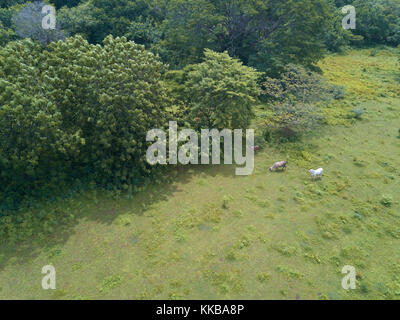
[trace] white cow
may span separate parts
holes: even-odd
[[[311,173],[312,177],[312,179],[315,179],[317,177],[322,178],[323,170],[323,168],[320,168],[316,170],[311,169],[309,172]]]

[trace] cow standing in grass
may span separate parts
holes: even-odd
[[[313,180],[317,178],[318,178],[322,179],[323,171],[324,171],[323,168],[320,168],[316,170],[310,169],[309,173],[310,172],[312,176],[312,178]]]
[[[281,162],[277,162],[271,167],[269,169],[271,172],[275,170],[282,169],[286,169],[287,165],[287,161],[279,161]]]

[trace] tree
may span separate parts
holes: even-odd
[[[190,108],[189,115],[193,127],[197,129],[205,128],[228,129],[247,129],[253,116],[252,107],[260,94],[260,90],[257,81],[261,74],[252,68],[244,66],[239,60],[231,58],[226,52],[219,53],[206,49],[204,53],[205,57],[203,62],[199,64],[191,66],[190,70],[187,75],[187,79],[184,86],[185,88],[186,100]]]
[[[208,0],[173,0],[160,5],[165,12],[165,17],[162,22],[161,27],[163,34],[163,40],[153,48],[173,68],[179,69],[189,64],[197,63],[201,62],[203,54],[205,48],[221,51],[217,41],[217,31],[220,27],[222,18],[216,10],[212,2]]]
[[[400,3],[396,0],[354,0],[344,3],[353,5],[356,9],[357,19],[356,29],[352,30],[353,34],[362,37],[363,41],[360,42],[367,45],[378,44],[388,44],[396,46],[400,44]],[[336,1],[337,6],[342,6],[344,5],[343,1]]]
[[[12,18],[15,14],[16,13],[16,9],[14,8],[0,8],[0,24],[1,22],[3,26],[7,28],[11,28],[12,26]]]
[[[255,67],[259,70],[265,71],[272,75],[276,75],[283,71],[285,65],[292,63],[310,66],[314,64],[322,58],[325,52],[325,38],[332,16],[328,3],[326,1],[312,0],[304,1],[282,1],[277,9],[277,13],[273,19],[272,30],[267,32],[267,36],[260,40],[256,51],[249,56],[249,64]]]
[[[1,22],[0,23],[0,47],[5,45],[6,44],[10,41],[15,39],[15,34],[13,30],[8,28],[5,28]]]
[[[90,44],[78,35],[59,42],[53,42],[46,49],[29,39],[10,43],[0,50],[0,202],[10,195],[16,199],[46,186],[56,189],[75,178],[90,178],[97,182],[123,188],[141,183],[152,171],[146,160],[146,131],[156,128],[163,128],[167,121],[168,98],[164,87],[160,80],[164,66],[159,59],[141,46],[122,38],[106,37],[103,46]]]
[[[63,25],[72,35],[77,34],[81,34],[91,43],[101,43],[105,37],[111,34],[116,37],[121,36],[126,36],[130,26],[131,22],[135,21],[140,17],[146,18],[150,16],[150,6],[153,0],[90,0],[82,2],[77,6],[69,9],[65,7],[59,11],[59,18]]]
[[[57,16],[65,31],[71,35],[81,35],[91,43],[101,43],[105,36],[111,33],[111,29],[107,33],[108,24],[104,22],[107,18],[104,12],[100,9],[95,7],[91,1],[86,1],[75,7],[69,8],[65,7],[57,11]]]
[[[272,109],[274,113],[273,119],[270,121],[269,126],[274,129],[278,130],[279,134],[286,139],[295,139],[308,132],[316,128],[322,118],[323,118],[320,109],[314,105],[310,104],[302,104],[290,103],[286,101],[280,102],[273,105]]]
[[[300,1],[290,0],[279,1],[271,0],[185,0],[169,1],[166,7],[166,17],[163,24],[164,29],[164,39],[161,44],[166,50],[164,57],[172,66],[178,68],[188,63],[199,63],[203,49],[208,48],[221,52],[226,51],[233,57],[241,59],[245,64],[255,67],[259,70],[274,73],[282,69],[284,65],[290,62],[299,63],[308,65],[314,63],[323,56],[325,45],[325,35],[330,25],[332,8],[324,0],[304,0]]]
[[[125,35],[128,39],[140,44],[142,44],[151,49],[161,41],[163,34],[160,28],[158,23],[151,17],[147,17],[145,20],[141,15],[137,20],[131,21],[127,29]]]
[[[17,5],[13,7],[4,8],[0,8],[0,46],[3,46],[10,41],[17,39],[17,34],[16,36],[15,31],[13,28],[13,24],[12,19],[13,17],[16,13],[20,5]]]
[[[325,39],[325,45],[328,50],[332,52],[340,52],[345,47],[349,45],[351,40],[354,40],[354,36],[352,34],[350,30],[345,30],[342,26],[343,15],[341,9],[336,7],[334,2],[330,1],[330,9],[332,13],[328,28],[326,32]]]

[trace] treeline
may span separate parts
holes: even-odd
[[[58,22],[69,36],[80,34],[91,43],[101,43],[107,35],[124,36],[128,39],[144,45],[153,52],[159,54],[164,62],[177,69],[201,61],[204,49],[208,48],[218,52],[227,51],[231,57],[238,58],[247,65],[268,72],[280,72],[287,63],[299,63],[309,66],[319,60],[327,50],[337,51],[350,44],[357,45],[383,44],[396,46],[400,44],[400,3],[396,0],[286,0],[282,1],[268,0],[53,0],[49,2],[56,6]],[[0,15],[0,44],[16,38],[12,17],[24,1],[2,0]],[[341,22],[343,15],[340,8],[349,4],[356,7],[357,19],[357,29],[349,31],[343,30]]]
[[[261,91],[258,82],[260,73],[226,54],[207,50],[204,61],[179,73],[183,79],[174,72],[165,76],[168,67],[156,56],[140,45],[121,37],[107,36],[102,45],[90,44],[78,35],[44,46],[30,39],[11,42],[0,51],[0,212],[18,208],[22,200],[32,197],[39,198],[44,195],[53,195],[78,181],[82,186],[90,184],[107,189],[124,190],[132,194],[137,186],[144,184],[158,168],[150,166],[146,160],[146,151],[151,143],[146,142],[147,132],[153,129],[166,129],[170,120],[178,121],[182,126],[195,128],[249,128],[253,115],[252,108]]]

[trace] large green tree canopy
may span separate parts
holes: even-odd
[[[341,7],[350,4],[356,6],[357,18],[357,29],[351,31],[364,44],[378,43],[396,45],[400,44],[400,3],[396,0],[353,0],[347,1],[333,0],[154,0],[53,0],[49,2],[57,7],[57,18],[63,29],[70,35],[80,34],[91,43],[101,43],[107,35],[122,36],[141,44],[161,56],[163,60],[173,68],[179,69],[189,64],[201,62],[205,48],[220,52],[227,51],[230,56],[241,59],[245,64],[272,74],[280,73],[289,62],[310,66],[319,60],[324,54],[326,49],[336,51],[348,44],[352,38],[350,31],[344,30],[341,25],[342,18]],[[2,43],[13,40],[10,22],[11,6],[25,1],[12,2],[3,0],[0,21],[3,25],[0,37]]]
[[[52,44],[46,49],[29,39],[11,43],[0,50],[0,191],[7,193],[12,192],[23,193],[44,183],[60,183],[65,175],[74,176],[84,176],[90,173],[96,181],[116,185],[137,184],[150,172],[145,157],[146,147],[146,131],[155,128],[162,128],[167,120],[168,99],[165,89],[160,81],[164,66],[158,58],[141,46],[122,38],[106,37],[103,46],[90,44],[79,35]]]
[[[282,66],[288,61],[310,64],[321,58],[324,48],[325,33],[328,29],[331,18],[331,10],[326,1],[318,0],[286,0],[282,1],[262,0],[176,0],[168,2],[166,6],[166,17],[162,25],[164,32],[164,39],[160,46],[166,51],[161,51],[165,59],[174,66],[181,66],[190,63],[197,62],[201,59],[204,48],[210,48],[217,51],[227,51],[231,56],[239,58],[246,64],[254,66],[263,71],[273,71]]]
[[[138,41],[161,55],[163,59],[173,67],[180,68],[190,63],[200,62],[205,48],[221,52],[226,51],[232,56],[240,59],[245,63],[266,71],[275,71],[283,67],[285,63],[290,62],[309,64],[316,62],[324,53],[327,32],[335,30],[332,7],[326,0],[286,0],[282,1],[266,0],[144,0],[89,0],[72,9],[64,8],[59,13],[60,19],[68,32],[83,34],[90,42],[99,43],[108,34],[119,36],[123,35],[132,40]]]
[[[189,116],[193,127],[199,130],[202,128],[216,128],[222,130],[225,128],[234,129],[245,129],[249,127],[253,114],[252,108],[261,92],[257,82],[260,76],[258,72],[252,68],[244,66],[242,62],[231,58],[226,52],[219,53],[206,49],[204,61],[191,67],[186,76],[186,80],[184,84],[185,90],[186,101],[191,107]]]

